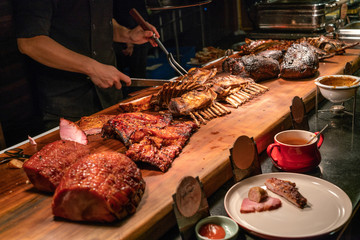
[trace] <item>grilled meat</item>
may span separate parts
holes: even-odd
[[[78,123],[78,127],[79,126],[81,130],[83,130],[86,135],[91,135],[100,134],[103,126],[106,122],[116,116],[117,115],[95,115],[91,116],[87,116],[81,117],[81,118]]]
[[[103,126],[102,133],[104,137],[113,138],[119,138],[127,147],[134,142],[140,142],[144,136],[148,134],[147,131],[150,128],[157,128],[162,129],[169,125],[173,118],[169,115],[156,115],[148,114],[137,112],[127,113],[120,114],[110,120]]]
[[[305,207],[307,203],[307,199],[301,195],[301,194],[298,190],[295,183],[288,181],[281,180],[276,178],[271,178],[266,180],[265,184],[268,190],[269,190],[283,197],[295,205],[300,208],[304,208]]]
[[[246,56],[240,57],[245,67],[246,72],[248,73],[249,77],[255,80],[255,82],[268,79],[277,78],[279,74],[280,70],[279,62],[273,59],[265,57],[253,55],[250,55]]]
[[[264,57],[271,58],[279,62],[280,63],[282,62],[283,56],[286,51],[284,50],[267,50],[260,52],[256,55]]]
[[[266,40],[252,40],[247,38],[245,41],[246,44],[241,46],[239,50],[239,55],[243,55],[256,54],[263,51],[268,50],[284,50],[286,51],[289,46],[293,43],[293,41],[287,40],[274,40],[270,39]]]
[[[251,201],[258,202],[258,203],[265,200],[268,196],[267,191],[260,187],[251,187],[248,193],[248,197]]]
[[[246,73],[245,67],[243,63],[240,58],[237,58],[229,57],[225,59],[222,64],[222,68],[223,72],[225,72],[229,73],[233,75],[241,75],[245,76],[249,74]]]
[[[170,167],[173,161],[180,152],[190,137],[192,133],[197,127],[194,123],[189,121],[189,122],[174,123],[162,129],[158,129],[154,128],[148,130],[150,134],[146,136],[140,141],[131,145],[127,151],[126,155],[136,162],[144,162],[149,164],[159,169],[163,172],[166,172]]]
[[[333,53],[340,54],[344,53],[347,48],[353,47],[359,44],[359,42],[351,43],[347,43],[343,41],[336,39],[329,38],[322,35],[321,37],[306,38],[306,42],[307,42],[312,45],[327,52],[328,53]]]
[[[280,69],[280,76],[283,78],[294,79],[298,79],[310,77],[314,76],[318,70],[319,66],[319,61],[317,56],[313,50],[306,45],[302,44],[293,44],[287,51],[281,64]]]
[[[124,217],[135,212],[145,190],[145,183],[137,166],[127,157],[122,153],[110,152],[104,152],[92,154],[74,163],[66,172],[55,192],[52,205],[52,211],[55,216],[75,221],[111,222]]]
[[[90,154],[90,148],[86,145],[80,144],[76,142],[64,140],[60,140],[53,142],[46,145],[39,151],[32,156],[29,160],[24,163],[23,168],[29,179],[36,189],[47,192],[51,192],[55,191],[55,190],[68,167],[83,157]]]
[[[237,59],[228,58],[224,60],[222,67],[224,72],[228,72],[234,75],[239,75],[243,77],[249,77],[255,80],[255,82],[278,77],[280,70],[279,62],[271,58],[261,56],[253,55],[247,55],[241,57]]]
[[[190,91],[182,95],[181,97],[173,98],[170,101],[168,107],[171,113],[177,115],[188,115],[189,113],[202,108],[205,108],[211,105],[216,98],[216,94],[213,90],[209,89],[206,89],[202,91],[194,90]]]
[[[108,123],[104,125],[103,131],[103,135],[109,137],[118,136],[128,148],[126,155],[136,162],[146,162],[156,167],[164,172],[167,171],[176,156],[178,155],[185,144],[197,127],[194,122],[173,123],[170,115],[154,115],[135,112],[137,113],[123,113],[108,121]]]

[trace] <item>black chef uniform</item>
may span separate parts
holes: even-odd
[[[25,38],[43,35],[48,36],[67,48],[76,52],[92,58],[102,63],[115,66],[115,57],[113,49],[113,28],[112,24],[113,8],[113,0],[16,0],[15,14],[16,18],[17,38]],[[95,86],[87,76],[82,74],[64,71],[44,66],[39,63],[35,63],[36,77],[40,102],[44,114],[44,120],[58,121],[58,117],[64,117],[71,120],[76,120],[83,116],[90,115],[96,112],[119,102],[122,98],[122,92],[114,87],[107,89],[101,89]]]

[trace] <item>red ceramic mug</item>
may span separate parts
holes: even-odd
[[[274,143],[269,145],[267,148],[267,152],[268,156],[272,159],[274,165],[279,168],[285,171],[298,172],[306,172],[312,170],[319,165],[321,160],[321,156],[319,150],[322,144],[324,139],[323,135],[318,132],[313,133],[308,131],[302,130],[288,130],[280,132],[274,136]],[[315,135],[320,135],[315,138],[309,143],[306,143]]]

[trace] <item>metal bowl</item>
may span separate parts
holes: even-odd
[[[360,85],[360,78],[355,76],[349,75],[329,75],[320,77],[315,80],[315,84],[318,86],[323,97],[330,101],[334,103],[341,103],[346,101],[350,99],[356,95],[357,90]]]

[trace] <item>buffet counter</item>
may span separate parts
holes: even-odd
[[[4,164],[0,165],[0,202],[1,206],[0,215],[0,239],[130,239],[156,239],[162,236],[177,223],[172,208],[172,197],[181,179],[185,176],[198,176],[203,185],[205,194],[210,196],[232,177],[232,172],[229,159],[229,150],[239,136],[244,135],[254,138],[260,154],[273,140],[273,136],[278,132],[291,127],[289,107],[294,96],[300,96],[306,104],[307,111],[313,110],[316,88],[314,82],[315,77],[310,79],[289,81],[281,79],[276,79],[260,82],[270,90],[236,109],[231,108],[231,114],[209,121],[207,125],[202,125],[198,131],[194,133],[181,153],[174,161],[171,168],[165,173],[146,169],[142,171],[146,186],[145,193],[135,214],[121,221],[111,224],[78,223],[56,219],[52,216],[51,207],[52,196],[35,190],[22,169],[10,169]],[[345,67],[348,74],[354,72],[360,67],[360,48],[346,49],[346,54],[335,56],[320,63],[319,76],[335,74],[343,74]],[[93,138],[88,142],[95,151],[112,150],[124,152],[125,148],[118,140],[112,139]],[[26,154],[32,155],[44,145],[59,139],[59,131],[55,130],[37,139],[38,147],[25,143],[20,146]],[[104,114],[119,114],[118,106],[113,106],[100,112]],[[354,209],[359,199],[359,193],[350,196]]]

